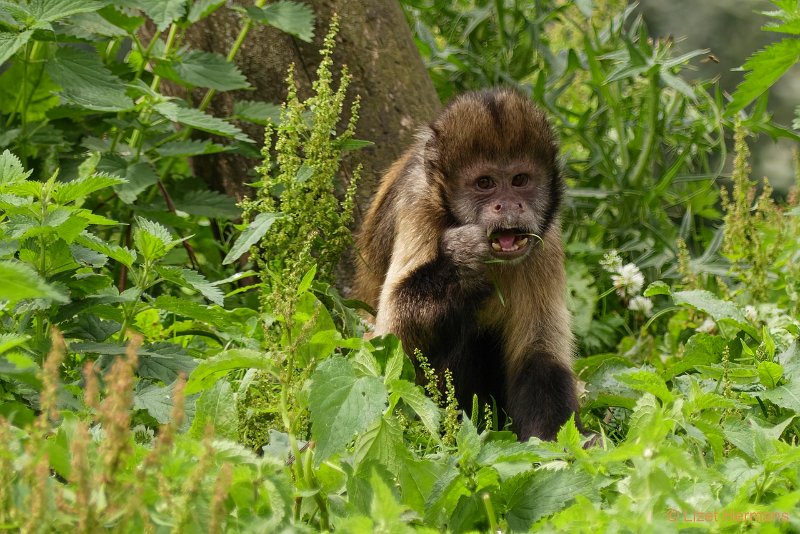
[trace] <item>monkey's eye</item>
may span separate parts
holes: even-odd
[[[476,186],[480,189],[487,190],[495,187],[494,181],[491,177],[485,176],[480,176],[476,182]]]
[[[526,185],[528,182],[529,178],[527,174],[516,174],[512,179],[512,185],[516,187],[520,187]]]

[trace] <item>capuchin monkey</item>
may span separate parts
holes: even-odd
[[[470,408],[475,394],[483,404],[495,402],[501,417],[509,417],[520,441],[534,436],[552,441],[563,423],[578,412],[576,381],[571,365],[573,339],[566,303],[566,282],[559,216],[564,186],[557,161],[558,143],[545,115],[517,91],[505,88],[463,94],[450,103],[431,124],[419,132],[416,141],[384,175],[358,236],[359,256],[355,286],[356,296],[377,309],[375,334],[395,333],[409,354],[418,348],[438,372],[451,371],[458,403]]]

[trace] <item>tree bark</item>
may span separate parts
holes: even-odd
[[[333,14],[339,14],[340,26],[334,57],[336,65],[346,64],[352,76],[348,97],[361,96],[361,107],[355,137],[373,142],[373,146],[356,152],[342,165],[345,176],[360,162],[364,167],[357,197],[356,222],[366,208],[373,189],[383,171],[403,152],[418,127],[432,119],[440,104],[434,88],[420,57],[399,3],[395,0],[306,0],[316,15],[314,43],[306,43],[276,29],[259,25],[251,30],[235,61],[256,90],[223,93],[216,96],[209,111],[216,116],[230,116],[235,100],[246,99],[280,103],[287,93],[285,79],[289,64],[294,63],[300,98],[308,96],[320,58],[319,51]],[[252,181],[254,168],[258,160],[230,154],[221,154],[211,158],[206,156],[195,171],[213,187],[238,198],[250,193],[245,184]],[[189,31],[189,41],[196,48],[227,54],[240,26],[240,21],[235,11],[224,9]],[[248,134],[260,142],[263,138],[263,129],[245,125]]]

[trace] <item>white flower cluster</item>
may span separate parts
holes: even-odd
[[[628,309],[639,312],[647,316],[652,315],[653,303],[649,298],[640,295],[645,280],[639,268],[633,263],[623,264],[623,260],[616,250],[612,250],[605,254],[600,264],[606,271],[612,274],[611,279],[617,294],[624,299],[628,299]]]

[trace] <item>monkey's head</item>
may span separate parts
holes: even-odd
[[[475,224],[484,228],[494,256],[505,261],[526,256],[537,240],[536,236],[542,237],[549,228],[559,209],[564,186],[557,162],[558,147],[555,136],[543,112],[533,106],[528,98],[511,89],[499,89],[462,94],[448,105],[431,125],[425,149],[425,163],[428,176],[439,190],[452,222],[457,225]]]

